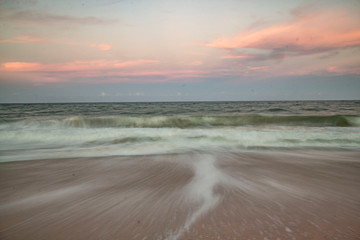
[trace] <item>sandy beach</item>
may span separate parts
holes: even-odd
[[[350,239],[360,239],[360,152],[283,151],[224,153],[193,153],[173,155],[157,155],[122,157],[57,159],[10,162],[0,164],[0,239],[174,239]]]

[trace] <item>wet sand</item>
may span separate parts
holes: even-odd
[[[0,239],[170,239],[344,239],[360,239],[360,152],[334,152],[306,151],[270,152],[255,152],[233,153],[197,153],[169,155],[41,160],[0,163]]]

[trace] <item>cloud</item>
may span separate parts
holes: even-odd
[[[190,63],[187,65],[194,66],[199,66],[203,65],[203,62],[201,61],[194,61]]]
[[[19,79],[18,81],[37,83],[52,82],[65,82],[72,81],[92,83],[107,82],[152,82],[187,81],[197,81],[209,76],[213,77],[217,70],[207,71],[208,70],[176,69],[177,68],[170,69],[165,66],[159,66],[160,61],[148,59],[139,59],[130,61],[106,60],[80,61],[76,61],[64,63],[57,63],[47,64],[32,62],[7,62],[0,64],[0,75],[13,79]]]
[[[219,38],[205,45],[226,50],[230,52],[234,50],[245,49],[254,49],[268,51],[264,54],[253,55],[254,60],[260,60],[281,58],[302,55],[308,55],[336,50],[337,49],[353,47],[360,47],[360,15],[348,9],[330,9],[314,12],[302,9],[296,9],[292,12],[293,19],[284,23],[261,29],[252,31],[246,31],[234,37],[226,38]]]
[[[75,61],[66,63],[48,64],[37,63],[21,62],[6,62],[2,64],[1,63],[0,72],[74,72],[83,71],[106,70],[117,69],[134,67],[142,65],[151,64],[155,64],[159,62],[158,60],[141,59],[138,60],[129,61],[107,60],[79,61]]]
[[[5,62],[0,65],[0,75],[13,79],[17,78],[21,81],[37,83],[52,82],[63,82],[76,80],[76,81],[93,83],[110,81],[108,82],[129,81],[131,79],[127,77],[157,76],[158,72],[153,72],[145,69],[153,68],[154,64],[158,64],[160,61],[148,59],[141,59],[129,61],[107,60],[77,61],[62,63],[45,64],[36,62]]]
[[[220,59],[249,59],[254,58],[254,56],[244,55],[224,55],[226,56],[221,56]]]
[[[31,43],[40,43],[47,42],[50,40],[33,35],[20,35],[22,36],[18,36],[10,38],[4,39],[0,39],[0,43],[18,43],[22,44]]]
[[[107,51],[111,49],[112,47],[112,45],[111,44],[103,43],[93,43],[89,45],[92,47],[94,47],[102,51]]]
[[[85,17],[77,17],[69,15],[64,15],[48,13],[27,10],[25,11],[19,11],[3,14],[6,15],[1,18],[6,19],[19,24],[28,25],[65,25],[69,24],[84,25],[102,25],[111,24],[116,22],[116,20],[104,19],[99,18],[91,16]]]
[[[255,67],[251,66],[250,66],[245,67],[249,70],[254,71],[258,71],[262,72],[268,70],[268,66],[253,66]]]
[[[43,65],[40,63],[19,62],[18,62],[8,62],[1,64],[0,72],[13,72],[13,71],[17,72],[34,71],[38,71],[42,69]]]
[[[204,52],[196,51],[189,51],[187,52],[189,55],[200,56],[208,56],[209,54]]]
[[[112,49],[112,45],[107,43],[90,43],[92,44],[81,42],[77,42],[65,39],[53,39],[43,38],[38,36],[32,35],[19,35],[21,36],[17,36],[9,38],[0,38],[0,43],[8,43],[21,44],[42,43],[48,43],[64,45],[71,45],[75,46],[86,45],[90,47],[96,48],[99,50],[104,51],[108,51]]]
[[[360,66],[331,66],[327,68],[327,72],[334,75],[360,75]]]

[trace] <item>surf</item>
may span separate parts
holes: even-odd
[[[24,120],[8,122],[4,120],[0,124],[0,128],[13,127],[11,128],[32,127],[47,127],[70,128],[178,128],[183,129],[206,128],[232,127],[251,126],[293,126],[316,127],[360,127],[360,116],[333,115],[327,116],[318,116],[270,115],[252,114],[254,115],[224,116],[162,116],[109,116],[93,117],[77,116],[62,118],[37,118],[30,120]]]

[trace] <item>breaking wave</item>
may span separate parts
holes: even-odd
[[[275,126],[293,126],[316,127],[356,127],[360,126],[360,116],[354,116],[335,115],[331,116],[284,116],[262,115],[242,115],[240,116],[143,116],[139,117],[129,116],[105,117],[70,117],[62,119],[41,119],[36,121],[30,120],[19,121],[15,124],[48,126],[61,127],[84,128],[179,128],[183,129],[194,128],[232,127],[251,126],[264,126],[268,125]]]
[[[17,120],[13,118],[8,121],[0,121],[0,162],[34,159],[77,157],[112,156],[119,155],[141,155],[192,152],[206,152],[255,150],[292,149],[306,148],[311,149],[360,149],[360,115],[329,115],[323,116],[301,115],[273,115],[251,114],[249,115],[234,115],[166,116],[37,116]],[[280,108],[273,111],[280,111]]]

